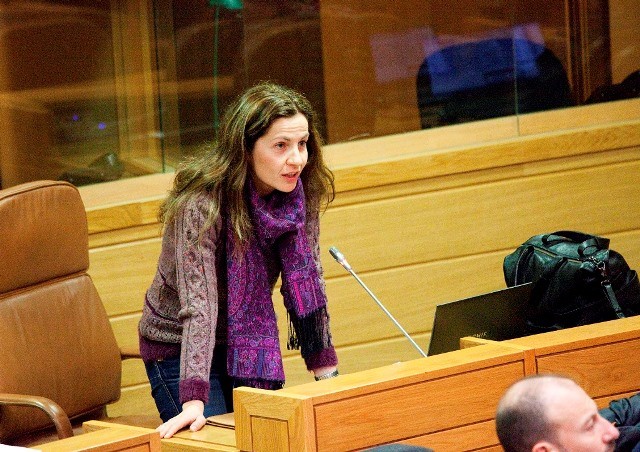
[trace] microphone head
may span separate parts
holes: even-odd
[[[344,257],[336,247],[333,246],[329,248],[329,252],[333,258],[337,261],[341,261],[339,260]]]
[[[333,258],[348,271],[351,271],[351,267],[349,263],[347,261],[345,257],[336,247],[333,246],[329,248],[329,251]]]

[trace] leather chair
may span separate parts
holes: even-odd
[[[109,420],[153,428],[162,423],[156,412],[134,417],[107,419],[105,406],[119,399],[121,388],[121,359],[137,356],[119,349],[103,304],[89,275],[88,232],[86,213],[78,190],[70,183],[59,181],[39,181],[20,185],[0,191],[0,443],[29,446],[71,436],[80,430],[82,421],[89,419]]]
[[[423,129],[486,119],[567,107],[574,104],[568,78],[561,62],[547,47],[524,39],[497,38],[488,39],[445,47],[427,56],[420,66],[416,80],[418,106]]]

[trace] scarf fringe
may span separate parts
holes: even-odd
[[[252,379],[234,378],[234,387],[246,386],[249,387],[268,390],[273,390],[282,389],[284,386],[284,381],[276,381],[261,379],[256,378]]]
[[[304,359],[320,351],[331,346],[331,339],[326,330],[328,313],[325,305],[313,311],[304,317],[299,317],[292,311],[287,311],[288,323],[288,335],[287,350],[297,350],[302,347],[301,354]]]

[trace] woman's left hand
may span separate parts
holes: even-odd
[[[186,426],[190,426],[190,430],[195,432],[201,429],[206,423],[206,419],[204,416],[204,403],[199,400],[193,400],[184,403],[182,412],[161,425],[156,429],[160,434],[160,438],[170,438],[177,432]]]

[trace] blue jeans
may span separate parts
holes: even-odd
[[[146,372],[150,382],[152,395],[163,423],[179,414],[182,410],[179,398],[180,357],[145,363]],[[233,384],[232,380],[226,373],[225,353],[219,353],[220,358],[214,358],[210,374],[210,385],[209,400],[204,408],[204,417],[233,411],[232,394]]]

